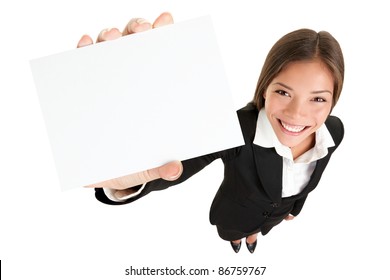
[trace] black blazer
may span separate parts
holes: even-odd
[[[210,211],[210,222],[221,230],[241,232],[243,237],[255,232],[261,232],[265,236],[273,227],[279,223],[289,214],[297,216],[300,212],[309,193],[316,187],[327,164],[332,154],[339,145],[343,138],[344,132],[343,124],[337,117],[329,116],[325,123],[336,145],[328,149],[328,155],[317,161],[316,167],[307,185],[300,194],[286,198],[282,198],[282,174],[283,160],[276,152],[274,148],[264,148],[253,144],[258,116],[258,110],[251,102],[248,105],[237,112],[245,142],[245,145],[183,161],[183,174],[178,180],[171,182],[160,179],[148,183],[139,195],[122,202],[113,202],[106,197],[102,189],[96,189],[95,196],[101,202],[109,204],[123,204],[132,202],[144,196],[152,191],[162,190],[182,182],[201,170],[217,158],[222,158],[224,165],[224,179],[213,201]]]

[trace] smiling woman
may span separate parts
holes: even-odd
[[[324,123],[330,112],[332,107],[333,93],[333,78],[331,72],[326,68],[320,60],[312,60],[314,61],[292,62],[287,65],[280,74],[275,77],[263,95],[265,102],[264,106],[267,116],[278,139],[282,144],[292,149],[293,157],[295,159],[315,145],[315,136],[314,132]]]
[[[265,100],[263,94],[274,78],[278,74],[291,62],[308,62],[319,61],[323,63],[324,71],[328,70],[331,74],[333,85],[330,92],[333,93],[332,108],[336,105],[342,90],[344,78],[344,60],[342,51],[340,46],[336,39],[329,33],[325,31],[316,32],[309,29],[300,29],[287,34],[277,41],[268,54],[261,72],[253,101],[258,109],[262,108]]]
[[[123,204],[132,202],[155,190],[162,190],[185,181],[208,165],[216,159],[222,159],[225,168],[224,179],[213,201],[210,211],[210,222],[217,227],[218,233],[222,239],[229,241],[234,251],[238,252],[241,247],[241,239],[246,238],[246,246],[252,254],[256,247],[258,233],[265,235],[275,226],[285,220],[291,220],[299,214],[309,193],[315,189],[332,154],[342,141],[344,133],[343,124],[338,118],[329,115],[340,96],[344,77],[344,60],[339,44],[329,33],[322,31],[318,33],[308,29],[300,29],[283,36],[271,49],[267,57],[260,75],[253,101],[237,112],[245,142],[245,145],[183,161],[181,168],[173,168],[176,176],[173,180],[164,180],[164,167],[146,171],[145,174],[156,174],[150,178],[138,179],[137,193],[131,190],[135,185],[129,182],[140,175],[129,175],[130,180],[124,185],[112,180],[95,186],[97,199],[108,204]],[[167,19],[167,23],[174,23],[169,14],[165,14],[156,20]],[[130,21],[129,27],[134,29],[138,21]],[[152,27],[143,20],[142,24],[147,30]]]

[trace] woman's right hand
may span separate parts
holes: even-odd
[[[96,43],[111,40],[117,39],[123,36],[126,36],[134,33],[143,32],[155,28],[170,24],[173,24],[173,18],[171,14],[167,12],[164,12],[155,20],[153,24],[149,23],[149,22],[142,18],[132,18],[121,33],[118,28],[113,28],[105,29],[100,32],[96,41]],[[87,46],[93,44],[93,39],[88,35],[83,35],[79,41],[77,45],[78,48]]]
[[[125,190],[135,186],[138,186],[151,181],[158,179],[163,179],[169,181],[173,181],[179,178],[183,171],[183,164],[179,161],[173,161],[168,163],[161,166],[144,171],[127,175],[120,177],[93,184],[86,186],[88,188],[107,188],[117,190]]]
[[[98,188],[106,188],[118,190],[124,190],[161,178],[165,180],[172,181],[178,179],[182,173],[183,169],[182,163],[179,161],[173,161],[159,167],[113,179],[89,185],[85,187]],[[173,24],[173,19],[170,13],[164,12],[152,24],[141,18],[132,18],[121,33],[118,28],[105,29],[101,31],[95,43],[112,40],[135,33],[142,32],[155,28],[170,24]],[[83,35],[77,45],[78,48],[88,46],[93,44],[92,38],[88,35]]]

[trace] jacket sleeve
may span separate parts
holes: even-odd
[[[300,199],[296,201],[295,202],[294,206],[290,213],[291,215],[295,216],[299,215],[299,214],[301,211],[306,200],[308,195],[306,195]]]
[[[222,158],[224,161],[234,157],[238,151],[239,147],[230,149],[218,152],[182,161],[183,167],[183,172],[181,176],[177,180],[173,181],[168,181],[161,179],[155,180],[150,182],[146,184],[142,191],[137,195],[125,200],[121,201],[114,201],[108,198],[103,189],[99,188],[95,188],[95,197],[101,202],[107,204],[113,205],[117,205],[126,204],[134,201],[148,194],[153,191],[157,191],[166,189],[172,186],[177,185],[185,181],[200,171],[215,160],[215,159]],[[138,186],[133,187],[135,188],[140,188],[142,185]]]

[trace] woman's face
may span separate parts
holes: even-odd
[[[265,99],[265,111],[276,135],[282,144],[291,148],[302,148],[306,150],[310,149],[315,138],[314,132],[324,123],[331,110],[333,95],[333,87],[334,83],[332,74],[323,63],[317,60],[311,61],[290,62],[271,82],[266,91],[263,95]]]

